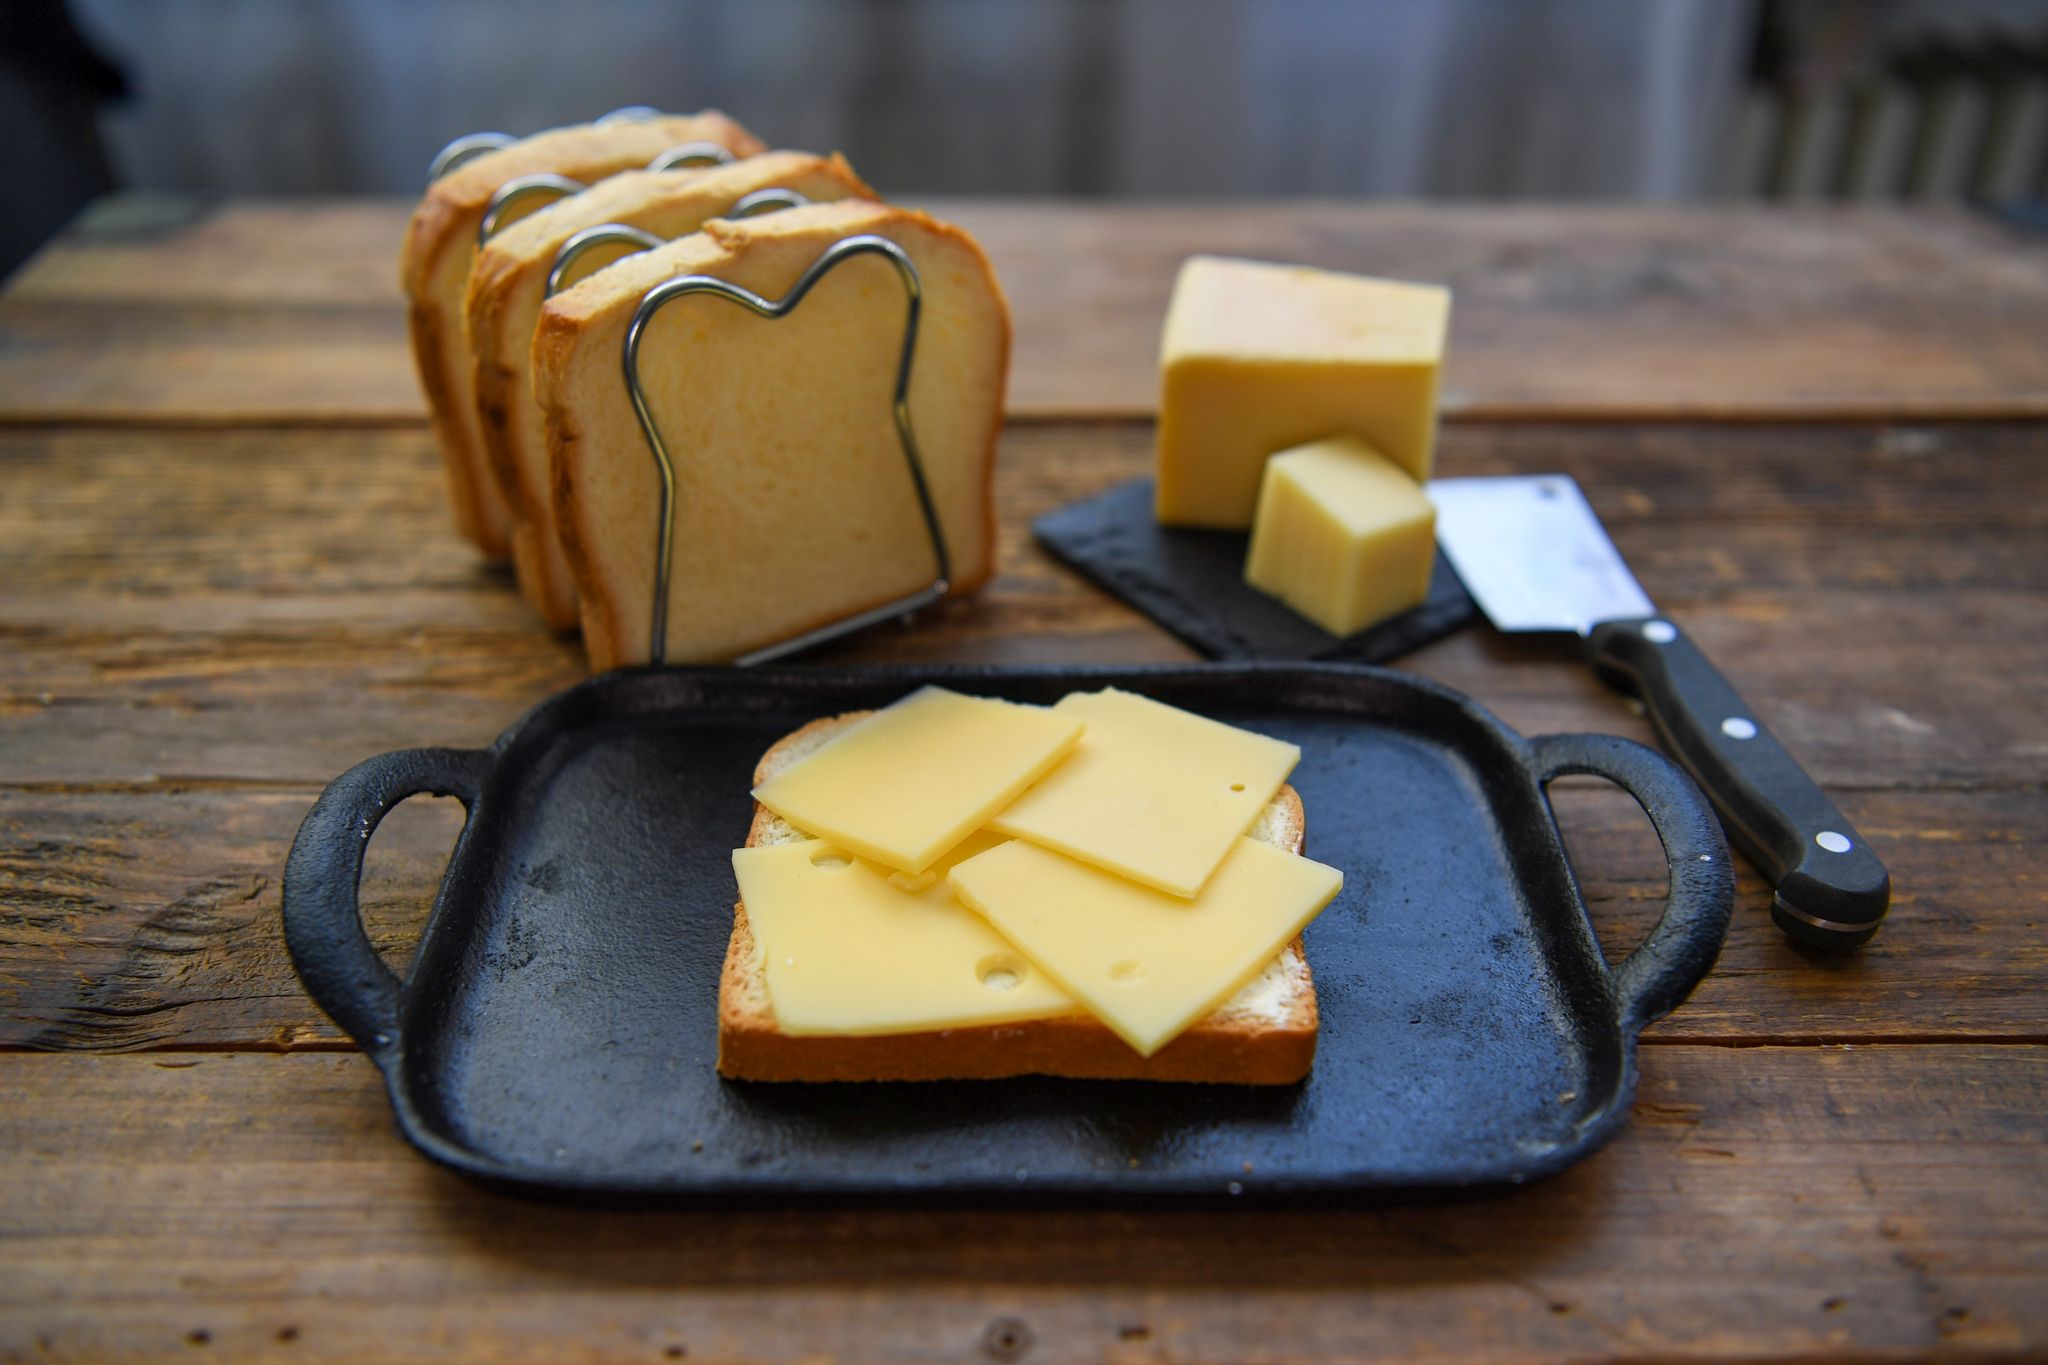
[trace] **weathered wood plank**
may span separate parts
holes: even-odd
[[[39,624],[88,617],[92,623],[156,622],[182,598],[318,599],[360,594],[352,621],[417,621],[423,593],[446,592],[466,602],[454,619],[475,621],[469,597],[503,598],[504,576],[485,570],[451,531],[438,461],[424,432],[409,430],[127,430],[0,429],[0,466],[8,477],[0,517],[12,617]],[[1554,471],[1578,477],[1646,584],[1660,596],[1704,598],[1723,588],[2039,589],[2048,581],[2033,535],[2048,524],[2048,429],[2035,425],[1861,426],[1515,426],[1450,423],[1442,434],[1439,471],[1451,475]],[[1033,517],[1150,471],[1151,425],[1106,423],[1013,428],[1006,436],[999,469],[1003,570],[1051,583],[1061,573],[1030,546]],[[36,605],[55,593],[71,616]],[[396,598],[397,605],[372,616],[367,606]],[[151,614],[123,615],[138,600]]]
[[[0,782],[147,782],[162,778],[317,783],[376,750],[427,742],[483,744],[528,706],[583,672],[576,645],[542,631],[501,574],[481,568],[446,525],[436,459],[420,431],[183,432],[18,430],[1,433],[0,594]],[[2048,737],[2048,697],[2026,683],[2048,671],[2048,639],[2038,629],[2048,585],[2048,462],[2041,428],[1531,428],[1453,425],[1444,434],[1446,472],[1559,469],[1581,478],[1654,597],[1681,616],[1769,722],[1824,780],[1838,785],[2037,783]],[[1043,555],[1028,538],[1030,517],[1145,470],[1150,429],[1115,424],[1013,429],[1002,462],[999,579],[979,600],[947,607],[911,631],[884,627],[818,659],[1173,660],[1189,651]],[[1404,665],[1474,694],[1520,728],[1648,731],[1558,643],[1473,630],[1412,656]]]
[[[0,429],[0,465],[9,480],[0,512],[11,618],[25,622],[158,623],[184,599],[314,600],[360,596],[347,623],[417,622],[427,593],[446,593],[463,604],[449,619],[475,622],[474,597],[506,600],[504,575],[486,570],[450,529],[438,461],[424,432],[405,430],[188,431]],[[1646,584],[1660,596],[1703,599],[1724,588],[2038,589],[2048,581],[2034,535],[2048,525],[2048,429],[2028,424],[1917,427],[1501,426],[1451,423],[1443,430],[1439,467],[1446,475],[1554,471],[1578,477]],[[1062,575],[1030,545],[1033,517],[1150,471],[1150,424],[1109,423],[1012,428],[999,464],[1002,570],[1050,584]],[[221,624],[264,617],[246,606]]]
[[[333,1048],[345,1039],[302,994],[279,935],[279,881],[288,845],[314,794],[311,790],[192,789],[155,791],[0,791],[0,1049]],[[2048,879],[2041,870],[2048,792],[1899,792],[1846,794],[1845,810],[1885,855],[1897,887],[1895,909],[1876,943],[1850,959],[1825,958],[1797,951],[1768,921],[1769,891],[1746,865],[1740,868],[1738,911],[1719,965],[1680,1012],[1651,1030],[1651,1041],[2048,1038],[2039,985],[2048,977]],[[1664,898],[1663,861],[1647,822],[1628,799],[1600,785],[1560,788],[1559,815],[1602,940],[1616,961],[1645,936]],[[398,808],[372,843],[362,911],[372,939],[403,972],[462,819],[456,802],[419,800]],[[735,792],[732,841],[742,839],[749,805]]]
[[[1964,214],[1806,208],[1288,203],[1092,207],[961,203],[957,219],[981,236],[1009,286],[1019,330],[1018,407],[1025,412],[1147,415],[1157,403],[1157,338],[1174,271],[1190,253],[1238,255],[1449,284],[1456,296],[1443,404],[1450,415],[1516,419],[1592,416],[1613,419],[2038,415],[2048,408],[2048,346],[2035,322],[2048,304],[2048,249]]]
[[[994,200],[931,200],[931,207],[980,236],[1004,278],[1017,320],[1011,410],[1020,417],[1145,416],[1155,406],[1157,338],[1174,269],[1195,251],[1243,255],[1450,283],[1459,295],[1444,403],[1451,414],[1515,419],[1832,418],[2037,416],[2048,413],[2048,248],[1963,212],[1927,209],[1358,204],[1064,205]],[[405,348],[393,261],[408,206],[395,202],[238,203],[213,210],[115,200],[24,268],[0,305],[0,421],[417,422],[424,414]]]
[[[307,790],[194,790],[0,794],[0,1047],[111,1049],[172,1046],[285,1047],[346,1041],[306,999],[284,953],[280,927],[280,884],[285,852],[313,797]],[[458,802],[423,798],[404,804],[381,825],[367,862],[360,904],[369,934],[397,970],[405,970],[463,816]]]
[[[239,631],[221,635],[18,631],[0,654],[0,784],[322,782],[371,753],[424,743],[484,746],[531,705],[583,675],[575,647],[536,633],[425,628],[411,631]],[[1911,785],[2038,785],[2048,733],[2048,699],[2025,684],[2048,670],[2048,641],[2036,633],[2044,611],[2039,595],[1998,595],[1924,605],[1834,594],[1740,597],[1712,617],[1678,613],[1768,724],[1823,784],[1845,790]],[[1132,662],[1186,657],[1168,638],[1129,621],[1094,631],[1072,619],[1099,609],[1070,599],[992,596],[927,630],[890,629],[811,661]],[[1601,687],[1567,648],[1471,632],[1411,655],[1402,666],[1471,694],[1524,733],[1595,729],[1647,740],[1650,731],[1619,696]],[[1807,653],[1834,655],[1839,675],[1816,671]]]
[[[2048,1350],[2048,1048],[1650,1049],[1632,1126],[1608,1150],[1544,1185],[1474,1200],[1354,1210],[595,1212],[525,1202],[470,1187],[417,1157],[395,1137],[373,1071],[359,1056],[0,1057],[0,1353],[58,1361],[213,1352],[276,1359],[1016,1359],[1001,1343],[1030,1342],[1029,1359],[1098,1360],[1582,1357],[1920,1356],[1934,1351],[2025,1357]]]

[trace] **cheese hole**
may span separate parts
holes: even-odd
[[[1232,792],[1242,792],[1246,790],[1246,785],[1240,781],[1229,785]]]
[[[827,849],[812,856],[811,861],[813,866],[826,870],[842,870],[850,866],[850,860],[844,855]]]
[[[1021,984],[1027,969],[1023,961],[1014,955],[1005,953],[987,955],[976,964],[977,977],[985,987],[993,991],[1006,991]]]
[[[1145,966],[1141,961],[1134,959],[1126,959],[1113,964],[1109,969],[1108,974],[1113,981],[1128,984],[1138,982],[1145,974]]]

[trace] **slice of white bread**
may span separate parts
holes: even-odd
[[[824,1081],[986,1079],[1036,1074],[1089,1078],[1287,1085],[1306,1077],[1313,1060],[1319,1021],[1313,980],[1298,937],[1228,1001],[1148,1058],[1140,1055],[1095,1017],[1083,1012],[1034,1021],[884,1036],[792,1036],[779,1031],[768,990],[764,966],[742,902],[735,905],[734,924],[720,980],[718,1070],[728,1078],[767,1081]],[[754,774],[755,787],[814,751],[840,730],[871,713],[863,711],[818,720],[782,738],[765,753]],[[1305,811],[1294,788],[1284,785],[1248,832],[1252,837],[1299,855],[1305,838]],[[758,804],[745,842],[749,847],[798,841],[809,837]]]
[[[771,321],[718,297],[684,297],[660,313],[641,340],[641,380],[677,468],[666,658],[675,662],[720,662],[905,595],[932,582],[935,562],[894,424],[892,404],[907,298],[892,262],[874,253],[844,260],[788,315]],[[545,418],[558,526],[580,597],[585,646],[597,670],[647,661],[661,484],[620,371],[624,337],[644,294],[658,283],[683,274],[707,274],[778,300],[829,246],[852,234],[880,234],[904,249],[920,273],[924,307],[908,400],[926,478],[949,548],[953,594],[976,590],[993,571],[993,476],[1010,342],[1009,308],[986,257],[968,234],[916,212],[857,199],[712,223],[698,233],[622,259],[546,302],[533,344],[534,391]]]
[[[400,261],[401,282],[409,302],[409,329],[417,368],[446,466],[458,530],[487,555],[500,559],[510,553],[511,512],[489,473],[478,430],[472,391],[472,361],[463,330],[464,298],[479,226],[492,196],[506,181],[529,174],[552,173],[588,183],[647,163],[667,149],[692,141],[712,141],[743,157],[766,149],[760,140],[721,113],[692,114],[549,130],[467,161],[429,186],[409,223]]]
[[[875,196],[842,158],[779,150],[706,169],[622,172],[516,222],[484,246],[470,275],[465,308],[468,340],[475,357],[474,388],[484,447],[499,491],[513,511],[512,554],[522,591],[552,627],[562,631],[577,625],[577,598],[555,525],[542,418],[532,394],[530,354],[548,277],[560,247],[577,231],[618,222],[669,239],[693,232],[749,194],[768,188],[786,188],[817,202]],[[579,279],[630,249],[612,246],[591,252],[569,278]]]

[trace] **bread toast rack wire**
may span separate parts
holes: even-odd
[[[649,662],[658,665],[666,660],[668,602],[672,570],[676,489],[675,462],[653,414],[640,378],[640,350],[648,327],[660,310],[679,298],[702,293],[733,302],[771,321],[791,313],[820,279],[843,262],[862,255],[881,255],[893,265],[906,293],[906,317],[891,406],[899,444],[933,553],[935,572],[931,583],[903,596],[822,625],[738,657],[735,666],[746,667],[789,655],[931,604],[949,592],[951,568],[946,539],[929,488],[907,401],[922,308],[922,287],[916,267],[900,245],[878,234],[857,234],[828,245],[780,299],[772,300],[715,276],[698,274],[679,275],[651,288],[641,300],[628,327],[623,350],[623,377],[660,479],[655,578],[649,630]]]
[[[477,244],[480,248],[505,224],[512,209],[535,199],[556,199],[572,195],[588,187],[586,183],[560,174],[536,173],[510,178],[494,192],[478,225]],[[436,181],[470,160],[513,144],[517,139],[502,132],[480,132],[457,138],[441,149],[429,164],[428,182]],[[667,149],[650,160],[645,170],[660,171],[725,164],[734,160],[733,152],[716,142],[688,141]],[[661,115],[649,106],[630,106],[608,113],[595,121],[595,126],[650,120]]]
[[[577,260],[591,250],[605,246],[630,246],[640,251],[664,245],[664,239],[642,228],[615,222],[592,226],[578,231],[568,238],[558,250],[547,277],[544,296],[551,297],[565,287],[568,272]],[[720,216],[730,219],[741,219],[783,208],[806,206],[812,202],[799,192],[781,187],[768,187],[744,195]]]
[[[841,238],[823,251],[780,299],[772,300],[711,275],[683,275],[656,285],[643,296],[628,327],[622,358],[625,383],[660,480],[654,589],[650,613],[649,662],[658,665],[666,660],[668,599],[672,579],[676,467],[639,377],[639,354],[647,328],[662,307],[689,294],[706,294],[726,299],[772,321],[791,313],[821,278],[844,261],[862,255],[881,255],[893,265],[906,294],[905,325],[892,398],[892,413],[899,444],[933,554],[935,570],[931,583],[902,596],[739,656],[733,663],[742,668],[784,657],[932,604],[950,591],[950,552],[927,480],[907,400],[922,312],[923,288],[914,263],[897,243],[874,233]],[[545,296],[559,292],[573,264],[590,250],[613,244],[647,250],[664,244],[659,236],[630,224],[610,223],[582,229],[562,244],[546,278]],[[512,178],[494,193],[478,226],[479,247],[498,231],[512,207],[531,199],[567,197],[588,187],[568,177],[543,173]],[[437,180],[467,161],[515,142],[505,133],[483,132],[455,139],[430,162],[428,180]],[[729,163],[733,153],[714,142],[689,142],[667,150],[648,163],[649,171]],[[741,197],[723,216],[736,219],[811,203],[803,194],[783,187],[768,187]],[[599,125],[659,117],[659,110],[631,105],[595,120]]]
[[[682,276],[655,287],[644,297],[629,328],[623,362],[627,386],[663,488],[656,545],[656,578],[650,622],[650,663],[665,661],[667,605],[672,577],[675,465],[638,378],[638,350],[647,325],[664,304],[687,293],[716,293],[773,320],[794,309],[816,281],[846,257],[872,252],[883,254],[895,265],[908,299],[904,344],[899,363],[893,408],[898,436],[934,554],[936,569],[933,583],[903,597],[744,655],[735,661],[740,667],[766,662],[929,604],[949,591],[950,555],[930,496],[908,408],[907,394],[921,312],[922,288],[914,265],[895,243],[873,236],[844,238],[819,256],[782,299],[774,302],[710,276]],[[604,246],[628,246],[640,251],[664,244],[660,236],[621,222],[585,227],[568,238],[558,250],[547,277],[544,295],[551,297],[566,285],[568,272],[585,253]],[[811,203],[802,193],[780,186],[760,189],[741,197],[722,216],[735,220]]]
[[[514,135],[495,131],[483,131],[456,138],[441,149],[430,162],[426,179],[430,183],[438,180],[464,163],[476,157],[510,145],[518,140]],[[632,105],[613,110],[594,120],[595,127],[625,122],[646,121],[662,117],[661,111],[645,105]]]
[[[553,200],[576,194],[589,186],[584,182],[553,173],[536,173],[510,178],[494,192],[478,225],[477,243],[480,248],[504,225],[511,210],[534,199]],[[735,159],[730,151],[716,143],[693,140],[668,149],[651,160],[644,169],[660,171],[725,164]]]

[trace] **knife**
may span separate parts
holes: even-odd
[[[1774,922],[1797,942],[1829,949],[1854,949],[1873,937],[1888,907],[1891,887],[1886,869],[1857,832],[1676,623],[1657,613],[1619,555],[1574,480],[1564,475],[1439,479],[1425,487],[1436,508],[1438,542],[1484,613],[1502,632],[1574,631],[1583,637],[1594,671],[1609,685],[1640,698],[1665,748],[1688,770],[1714,803],[1732,840],[1774,885]]]

